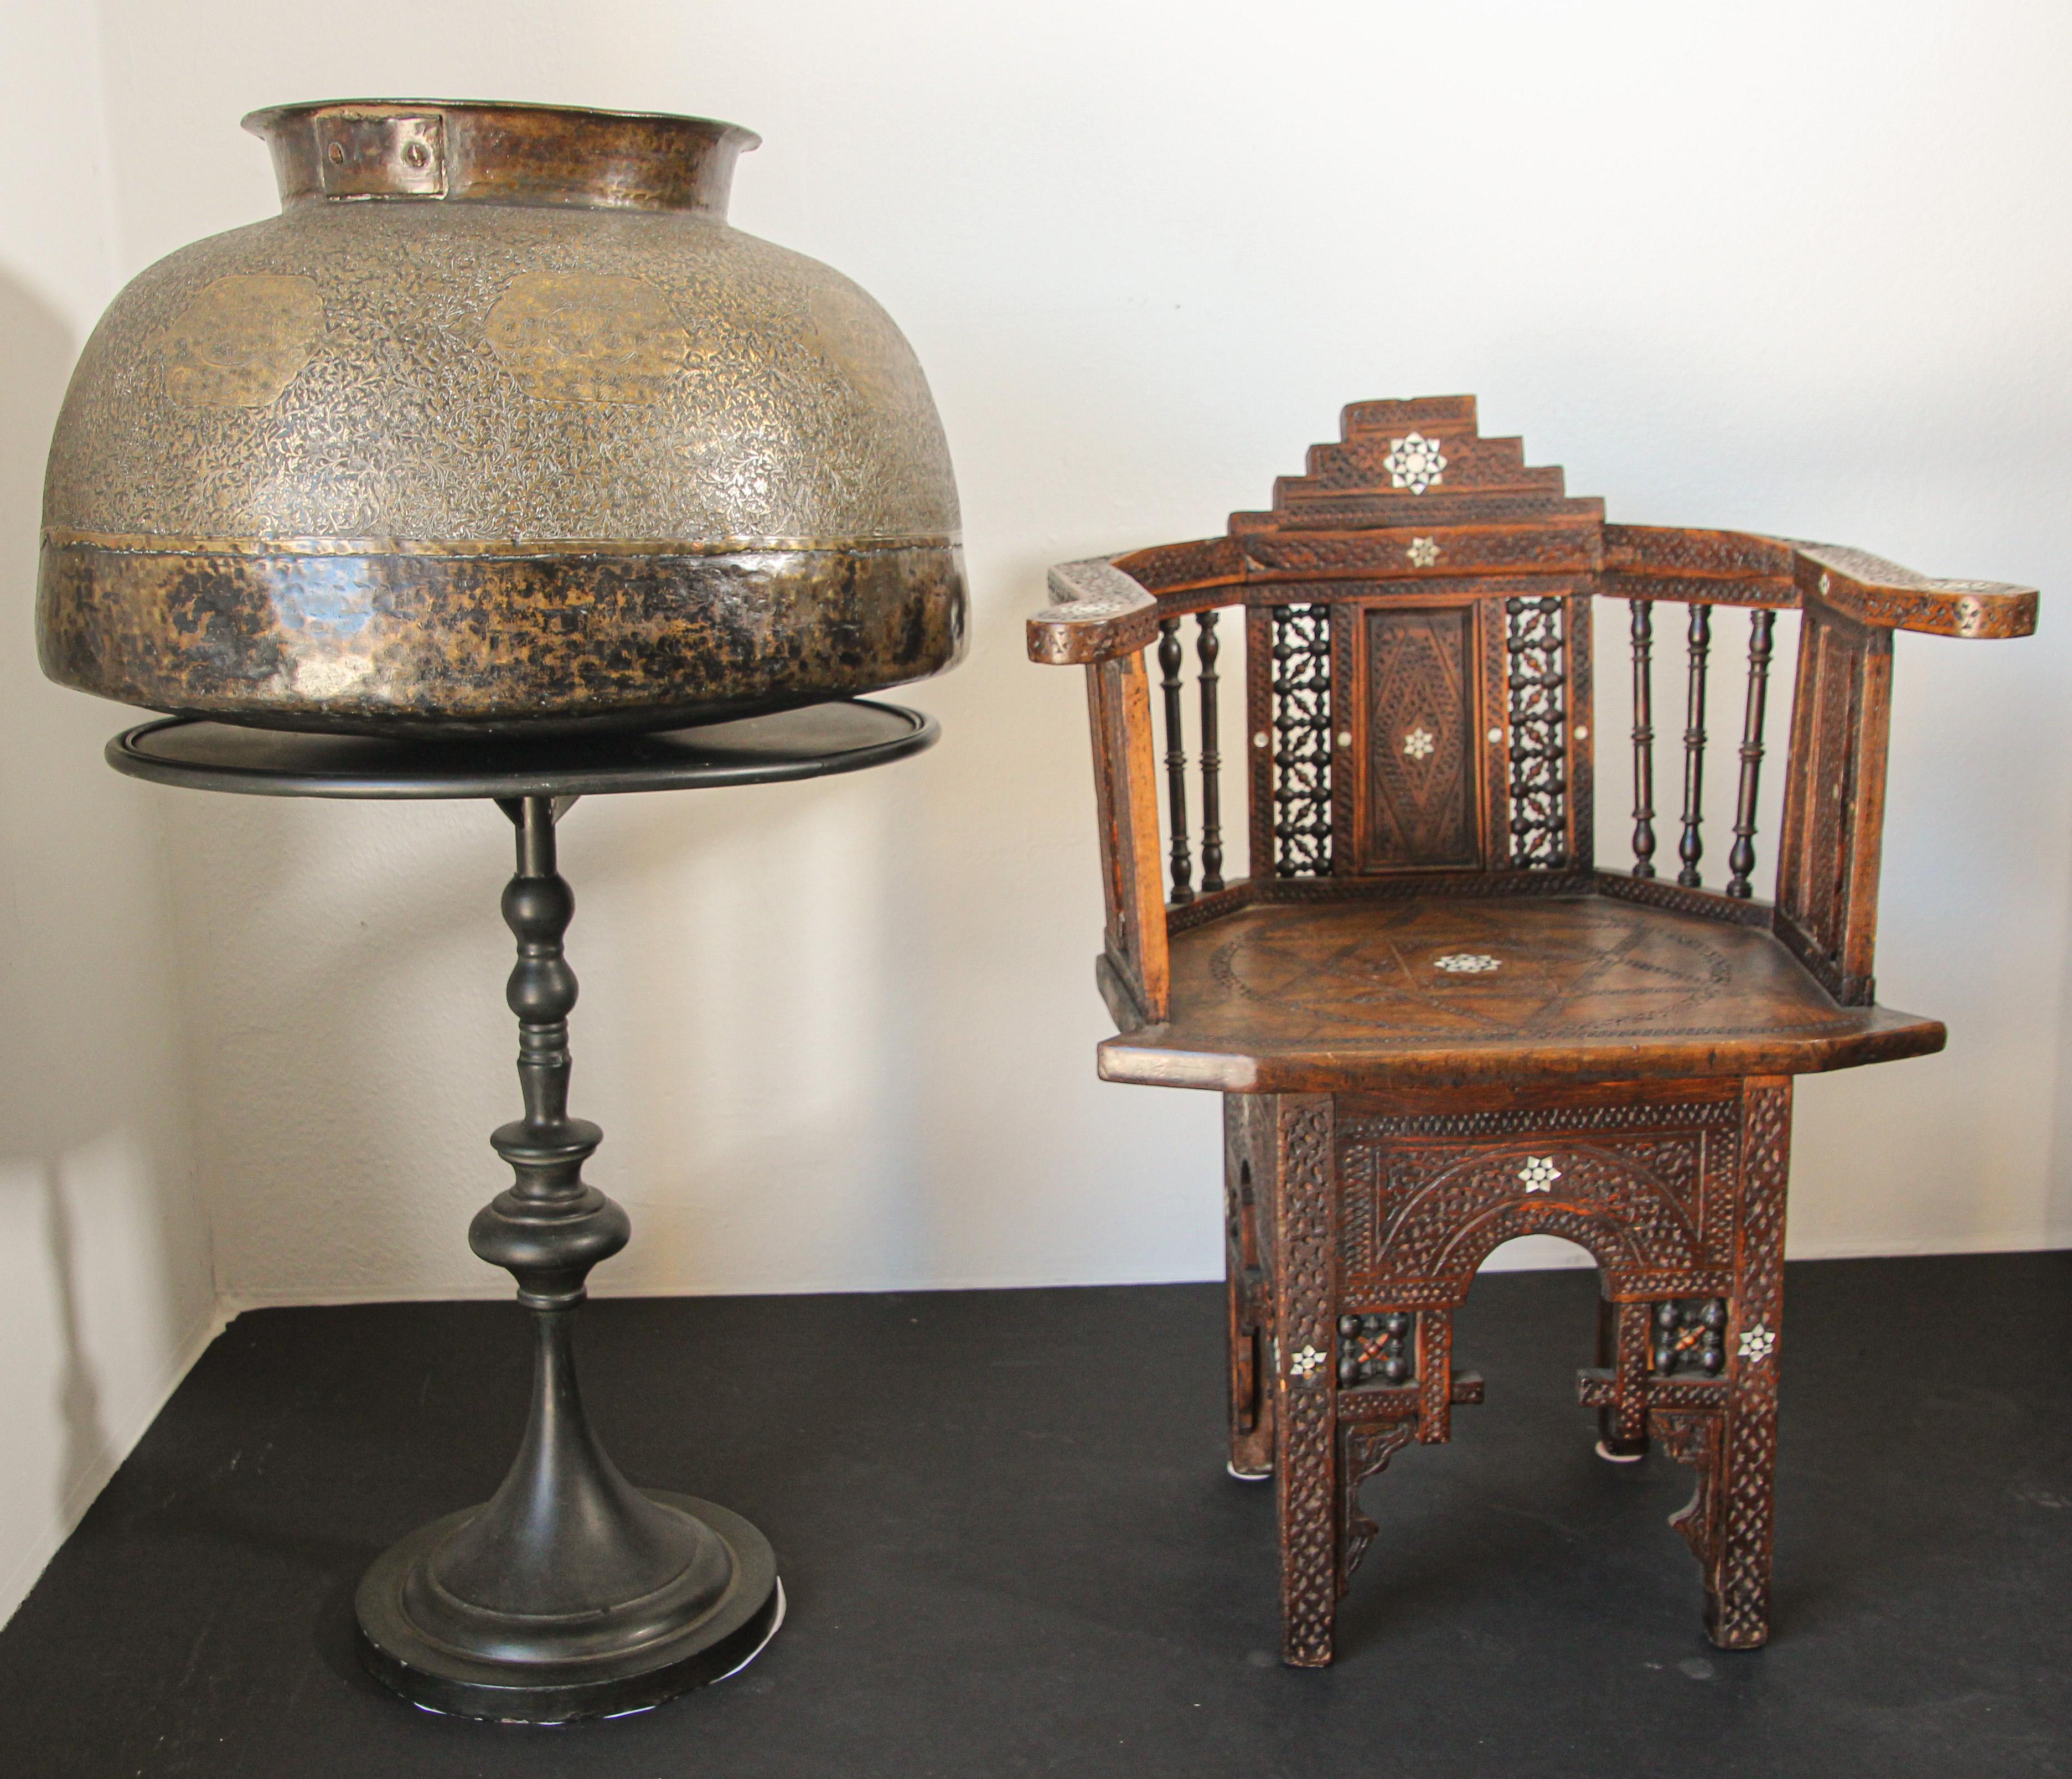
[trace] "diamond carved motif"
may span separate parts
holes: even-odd
[[[1474,865],[1480,859],[1480,840],[1468,752],[1473,687],[1471,614],[1456,607],[1445,610],[1375,610],[1366,614],[1362,649],[1367,667],[1366,701],[1370,751],[1364,787],[1368,807],[1363,844],[1366,869],[1433,865]]]

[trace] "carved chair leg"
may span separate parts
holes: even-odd
[[[1778,1341],[1790,1101],[1789,1078],[1767,1078],[1745,1083],[1741,1120],[1741,1162],[1734,1292],[1728,1301],[1724,1350],[1725,1389],[1716,1405],[1699,1406],[1695,1399],[1650,1413],[1649,1425],[1669,1455],[1698,1470],[1698,1486],[1692,1503],[1671,1522],[1689,1543],[1704,1572],[1706,1634],[1720,1648],[1754,1649],[1767,1641],[1773,1535]]]
[[[1226,1095],[1227,1305],[1229,1391],[1229,1472],[1240,1481],[1265,1481],[1272,1475],[1275,1392],[1272,1374],[1272,1307],[1257,1222],[1264,1195],[1255,1177],[1261,1172],[1253,1136],[1257,1115],[1247,1096]]]
[[[1645,1393],[1649,1368],[1649,1308],[1646,1304],[1618,1304],[1601,1296],[1598,1308],[1597,1365],[1612,1372],[1613,1398],[1598,1412],[1600,1436],[1595,1448],[1600,1456],[1613,1463],[1637,1463],[1647,1454]]]
[[[1275,1472],[1281,1547],[1285,1663],[1299,1667],[1330,1664],[1339,1580],[1340,1506],[1336,1419],[1333,1103],[1329,1095],[1278,1095],[1260,1102],[1272,1123],[1272,1297],[1276,1332]]]
[[[1708,1576],[1706,1629],[1713,1643],[1727,1649],[1759,1647],[1767,1638],[1774,1520],[1774,1481],[1777,1443],[1777,1383],[1791,1096],[1790,1078],[1769,1078],[1745,1083],[1742,1125],[1742,1180],[1735,1297],[1727,1337],[1728,1402],[1716,1461],[1717,1526],[1716,1564]]]

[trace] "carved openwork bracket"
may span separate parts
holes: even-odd
[[[1340,1430],[1341,1546],[1338,1593],[1342,1597],[1355,1571],[1379,1530],[1379,1525],[1359,1509],[1360,1490],[1366,1481],[1385,1469],[1392,1457],[1413,1440],[1415,1421],[1404,1419],[1344,1424]]]
[[[1686,1541],[1708,1579],[1714,1574],[1716,1544],[1715,1477],[1716,1474],[1721,1415],[1717,1411],[1651,1410],[1648,1418],[1650,1431],[1671,1458],[1696,1470],[1696,1485],[1691,1502],[1669,1522]]]

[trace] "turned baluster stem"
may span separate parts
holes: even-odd
[[[1198,659],[1200,708],[1202,811],[1201,889],[1204,894],[1221,890],[1225,885],[1222,874],[1223,857],[1220,824],[1220,799],[1217,701],[1219,643],[1216,633],[1218,614],[1212,609],[1198,614]]]
[[[569,1115],[567,1107],[571,1066],[568,1019],[578,996],[578,980],[565,959],[563,941],[575,909],[573,892],[557,869],[555,799],[530,795],[501,802],[516,830],[516,869],[501,896],[503,916],[516,940],[517,957],[507,983],[506,1001],[519,1022],[518,1070],[524,1110],[523,1119],[498,1128],[491,1143],[516,1176],[512,1184],[475,1218],[470,1240],[479,1256],[514,1272],[521,1302],[535,1309],[561,1309],[581,1300],[589,1269],[624,1245],[628,1229],[624,1211],[582,1178],[582,1165],[602,1140],[597,1125]]]
[[[1705,744],[1705,701],[1711,606],[1692,606],[1689,631],[1683,829],[1678,854],[1684,865],[1676,878],[1679,885],[1696,888],[1702,883],[1698,865],[1704,850],[1699,831],[1702,817],[1702,783]]]
[[[1166,755],[1170,802],[1171,890],[1170,901],[1177,904],[1192,901],[1194,895],[1186,820],[1186,758],[1182,728],[1182,684],[1180,673],[1185,656],[1179,638],[1180,619],[1176,617],[1161,619],[1158,655],[1161,669],[1167,745]]]
[[[1642,600],[1630,601],[1633,674],[1634,820],[1632,847],[1635,861],[1631,874],[1638,877],[1654,877],[1656,837],[1654,824],[1654,738],[1651,692],[1651,602]]]
[[[558,873],[552,799],[543,796],[520,799],[516,823],[516,869],[502,895],[502,912],[517,942],[517,957],[507,984],[507,1002],[520,1024],[519,1074],[524,1110],[524,1126],[530,1136],[551,1140],[565,1136],[570,1069],[568,1017],[578,996],[578,981],[565,959],[563,940],[574,913],[573,892]],[[521,1169],[517,1189],[565,1194],[575,1189],[557,1174],[549,1186],[543,1176],[530,1179]]]
[[[1729,857],[1730,877],[1725,892],[1730,897],[1749,899],[1753,894],[1749,879],[1757,862],[1753,841],[1765,725],[1767,677],[1771,659],[1774,612],[1760,607],[1752,613],[1744,735],[1740,750],[1740,773],[1733,843]]]

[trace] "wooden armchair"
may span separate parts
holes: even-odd
[[[1032,659],[1087,670],[1107,922],[1097,980],[1120,1032],[1099,1049],[1104,1079],[1222,1091],[1227,1140],[1231,1471],[1277,1481],[1286,1662],[1328,1663],[1336,1605],[1376,1527],[1360,1510],[1360,1487],[1408,1442],[1445,1440],[1453,1407],[1482,1400],[1481,1379],[1453,1368],[1450,1318],[1491,1250],[1527,1233],[1565,1236],[1596,1259],[1602,1281],[1597,1364],[1579,1376],[1607,1459],[1637,1459],[1653,1440],[1699,1477],[1677,1525],[1703,1566],[1708,1634],[1727,1649],[1766,1639],[1791,1078],[1939,1050],[1943,1026],[1874,1003],[1873,963],[1894,631],[1985,639],[2031,632],[2036,594],[2000,584],[1930,580],[1856,551],[1725,532],[1606,524],[1599,500],[1564,498],[1560,470],[1525,466],[1520,441],[1479,438],[1472,397],[1358,403],[1264,512],[1234,515],[1227,536],[1059,566],[1027,639]],[[1594,863],[1591,613],[1597,596],[1628,602],[1632,656],[1633,862]],[[1735,815],[1722,886],[1701,883],[1712,620],[1726,606],[1749,610]],[[1223,880],[1216,622],[1222,606],[1244,611],[1251,876]],[[1801,614],[1774,902],[1753,894],[1769,672],[1778,611]],[[1655,622],[1674,610],[1685,617],[1680,821],[1656,815]],[[1182,639],[1191,616],[1198,666],[1199,881],[1194,874]],[[1156,645],[1167,744],[1160,759],[1144,653]]]

